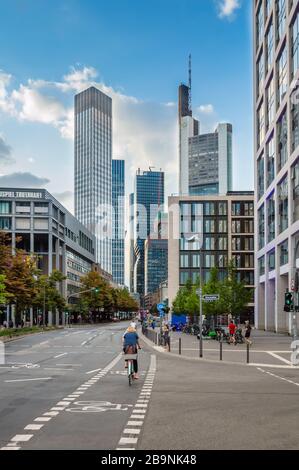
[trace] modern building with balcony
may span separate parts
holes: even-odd
[[[174,196],[168,198],[169,220],[168,263],[168,284],[169,306],[171,307],[178,291],[182,287],[190,280],[195,285],[198,279],[202,274],[202,283],[208,282],[211,268],[217,267],[219,271],[219,278],[224,279],[227,275],[227,268],[230,260],[234,261],[238,280],[245,282],[247,288],[252,291],[252,301],[248,305],[243,317],[250,318],[253,322],[254,314],[254,289],[255,285],[254,274],[254,192],[231,192],[224,196]],[[190,239],[194,236],[199,239],[190,244]]]
[[[254,160],[255,174],[255,182],[256,258],[255,262],[256,296],[255,323],[258,328],[279,332],[292,332],[292,315],[284,312],[284,294],[287,289],[291,290],[296,271],[299,269],[299,91],[299,5],[297,0],[253,0],[254,51],[254,65],[255,156]],[[297,293],[295,303],[299,305]],[[299,327],[299,315],[297,321]]]

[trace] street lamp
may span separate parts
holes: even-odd
[[[186,239],[188,243],[194,243],[198,242],[199,244],[200,267],[200,281],[199,296],[200,310],[199,321],[199,325],[200,333],[199,331],[200,349],[200,358],[204,357],[203,356],[203,340],[202,333],[203,323],[202,302],[202,238],[199,234],[195,234],[191,236],[192,237]]]

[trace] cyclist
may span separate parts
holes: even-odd
[[[129,326],[126,332],[123,337],[123,350],[125,354],[137,354],[138,349],[142,349],[141,348],[139,344],[139,338],[135,328],[131,326]],[[134,372],[134,379],[138,379],[139,378],[138,373],[138,363],[137,359],[133,360]],[[125,365],[126,369],[128,367],[127,362],[128,361],[125,361]]]
[[[234,345],[238,344],[236,342],[235,336],[236,330],[236,326],[233,320],[231,320],[230,324],[228,326],[230,338],[230,344],[232,341]]]

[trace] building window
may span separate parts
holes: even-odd
[[[287,50],[285,46],[278,60],[278,73],[278,104],[277,102],[278,106],[279,107],[283,100],[287,91]]]
[[[263,52],[262,52],[258,60],[257,65],[257,98],[261,95],[263,91],[264,75],[264,57]]]
[[[232,240],[232,251],[241,251],[241,238],[239,237],[233,237]]]
[[[292,137],[292,151],[293,153],[299,144],[299,103],[294,103],[292,104],[291,113],[291,118],[292,134],[291,139]],[[297,92],[299,95],[299,88],[297,88]]]
[[[213,202],[209,203],[205,203],[205,214],[206,216],[210,216],[215,215],[215,203],[211,203]]]
[[[257,36],[256,38],[257,50],[262,42],[264,27],[264,21],[263,6],[263,2],[261,2],[257,13],[256,22],[256,34]]]
[[[259,249],[263,248],[265,244],[265,214],[264,205],[262,205],[258,211],[258,227],[259,241],[258,239],[259,245]]]
[[[12,212],[12,206],[11,202],[1,201],[0,202],[0,214],[11,214]]]
[[[281,169],[287,161],[288,157],[288,140],[287,119],[287,114],[286,111],[278,123],[277,133],[278,135],[278,170],[282,170]]]
[[[0,217],[0,230],[11,230],[12,226],[12,222],[11,218],[7,217]]]
[[[282,266],[288,263],[288,240],[285,241],[279,245],[280,253],[280,266]]]
[[[226,268],[227,266],[227,256],[223,254],[220,254],[218,257],[218,267],[221,268]]]
[[[225,219],[223,220],[219,220],[218,223],[218,229],[219,233],[226,233],[227,231],[227,220]]]
[[[46,219],[42,218],[35,218],[34,221],[34,229],[37,230],[48,230],[49,228],[49,222],[47,218]]]
[[[277,40],[278,43],[282,37],[285,30],[286,20],[286,0],[276,0],[276,8],[277,28],[278,35]]]
[[[259,275],[261,276],[265,274],[265,260],[264,256],[262,257],[258,260],[259,271]]]
[[[232,233],[241,233],[241,221],[239,220],[233,220],[232,223]]]
[[[215,250],[215,241],[214,237],[205,237],[205,250]]]
[[[266,146],[267,164],[267,186],[268,188],[274,179],[275,175],[275,154],[274,137],[272,136]]]
[[[264,157],[263,155],[258,159],[257,163],[257,167],[258,191],[258,199],[260,199],[264,193]]]
[[[16,218],[16,222],[15,220],[16,225],[16,229],[21,230],[30,230],[30,218]]]
[[[203,267],[208,268],[216,267],[215,266],[215,255],[213,254],[205,254],[205,266]]]
[[[272,22],[269,28],[266,38],[266,64],[267,72],[269,71],[272,65],[274,57],[274,33],[273,22]]]
[[[247,251],[253,251],[254,249],[254,238],[252,237],[246,237],[244,240],[244,250]]]
[[[292,60],[292,78],[295,75],[299,67],[299,14],[298,12],[294,23],[292,27],[292,36],[291,40],[292,42],[291,48]]]
[[[244,215],[247,216],[254,216],[254,203],[252,202],[245,202],[244,205]]]
[[[219,237],[218,240],[218,250],[222,251],[226,251],[227,249],[227,238],[225,237]]]
[[[287,178],[286,178],[279,184],[278,188],[278,192],[279,216],[279,231],[280,233],[284,231],[288,226],[288,187]]]
[[[299,218],[299,161],[297,161],[295,165],[292,168],[292,185],[293,205],[293,222],[296,222]]]
[[[200,268],[200,254],[193,254],[192,257],[192,268]]]
[[[269,271],[273,271],[275,268],[275,251],[276,250],[272,251],[268,254],[268,269]]]
[[[180,257],[180,267],[183,268],[188,268],[189,266],[189,255],[181,254]]]
[[[186,272],[182,271],[180,273],[180,285],[185,285],[190,278],[189,273],[190,272]]]
[[[269,129],[274,120],[275,104],[275,96],[274,81],[273,76],[266,91],[267,97],[267,116],[266,120],[267,124],[267,129]]]
[[[232,215],[235,216],[240,216],[241,214],[241,203],[239,202],[233,202],[232,205]]]
[[[208,233],[215,233],[215,221],[213,220],[205,220],[205,232]]]
[[[268,201],[268,242],[272,241],[275,237],[275,208],[274,193],[273,193]]]
[[[265,119],[264,108],[264,104],[263,101],[258,111],[257,123],[258,127],[258,133],[257,138],[258,148],[261,146],[264,140],[265,136]]]
[[[218,205],[218,215],[227,215],[227,203],[225,202],[219,202]]]

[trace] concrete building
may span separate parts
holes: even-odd
[[[297,0],[254,0],[253,5],[254,49],[254,104],[255,126],[255,152],[254,165],[255,169],[256,233],[256,298],[255,323],[258,328],[279,332],[292,332],[293,315],[284,312],[284,294],[287,289],[291,290],[296,272],[299,268],[299,101],[299,5]],[[294,304],[299,305],[297,293]],[[297,326],[299,326],[299,318],[297,314]]]
[[[232,190],[232,125],[227,123],[219,123],[214,133],[202,134],[189,138],[189,177],[188,190],[190,195],[199,195],[218,194],[223,195]]]
[[[140,169],[136,173],[134,199],[134,291],[140,294],[142,304],[142,297],[145,291],[144,264],[144,245],[145,241],[148,237],[155,238],[159,238],[156,229],[156,225],[159,213],[163,211],[164,201],[164,172],[160,171],[145,171],[141,172]]]
[[[112,216],[111,212],[112,196],[112,99],[94,87],[91,87],[75,96],[75,216],[81,222],[96,236],[96,260],[106,272],[112,273]]]
[[[189,279],[195,284],[202,271],[202,279],[205,283],[209,278],[211,268],[215,266],[219,268],[219,276],[223,279],[227,274],[227,268],[229,260],[234,259],[238,279],[246,282],[246,287],[252,290],[252,301],[248,306],[247,315],[253,319],[254,304],[253,300],[254,292],[254,192],[231,192],[224,196],[176,196],[168,198],[169,218],[168,266],[168,284],[169,306],[171,307],[173,302],[180,287],[184,286]],[[199,236],[202,242],[189,243],[188,241],[194,234]],[[202,270],[200,268],[202,262]]]
[[[125,283],[124,262],[125,264],[124,256],[125,234],[124,224],[125,184],[125,160],[112,159],[112,209],[113,207],[112,226],[112,274],[114,282],[120,285],[124,285]]]
[[[38,268],[46,275],[50,275],[55,268],[60,271],[68,278],[61,284],[61,292],[67,300],[70,295],[79,291],[81,284],[81,277],[93,269],[95,262],[95,236],[57,201],[47,190],[40,189],[0,188],[0,230],[8,232],[11,238],[12,249],[17,248],[25,250],[29,254],[37,255]],[[49,312],[48,324],[59,323],[58,313]],[[20,236],[21,240],[17,241]]]

